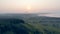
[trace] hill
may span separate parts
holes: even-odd
[[[60,20],[60,18],[52,17],[38,16],[34,14],[33,15],[31,14],[18,14],[20,15],[16,14],[10,15],[12,14],[8,15],[1,15],[0,18],[0,34],[60,34],[60,27],[59,29],[60,26],[58,25],[57,27],[57,23],[58,24],[60,24],[60,21],[57,20]],[[51,23],[51,21],[52,21],[52,22]]]

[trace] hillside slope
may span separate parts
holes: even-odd
[[[6,19],[2,19],[2,21],[0,21],[0,34],[60,34],[60,29],[54,28],[54,27],[44,26],[39,23],[26,23],[24,20],[21,20],[21,19],[14,19],[12,18],[12,19],[10,18],[8,21],[4,22]],[[18,22],[16,22],[17,20]],[[11,20],[12,20],[12,21]],[[15,20],[15,21],[14,21]],[[11,21],[11,22],[10,21]],[[19,23],[18,23],[19,22]]]

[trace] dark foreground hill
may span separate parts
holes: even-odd
[[[40,17],[40,16],[32,16],[30,15],[29,17],[28,15],[24,16],[21,15],[19,16],[19,15],[13,15],[12,17],[11,15],[9,16],[9,15],[8,16],[7,15],[5,17],[4,16],[0,16],[0,34],[60,34],[60,28],[57,28],[57,26],[55,26],[55,24],[57,24],[59,19],[60,20],[59,18],[52,18],[52,17]],[[55,27],[51,26],[51,24],[54,24]],[[55,21],[51,22],[52,20],[55,20]],[[55,21],[57,21],[56,23]],[[21,17],[20,17],[21,16]],[[45,20],[45,21],[44,21]],[[49,22],[48,21],[49,21]],[[60,22],[60,21],[59,21]]]
[[[0,34],[60,34],[60,29],[58,29],[51,27],[47,27],[40,25],[42,24],[36,23],[25,23],[25,21],[21,19],[9,18],[11,19],[1,19],[0,22]]]

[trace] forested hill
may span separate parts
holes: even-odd
[[[12,14],[8,15],[6,14],[4,15],[0,15],[0,34],[60,34],[60,24],[59,26],[60,22],[60,21],[57,20],[60,20],[60,18],[51,17],[39,16],[38,16],[34,14],[14,14],[10,15]],[[53,21],[54,20],[56,21]]]

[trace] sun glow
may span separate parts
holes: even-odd
[[[26,8],[27,12],[26,10],[26,13],[31,13],[32,11],[33,10],[31,5],[27,5]]]
[[[31,10],[32,7],[29,5],[27,6],[27,10]]]

